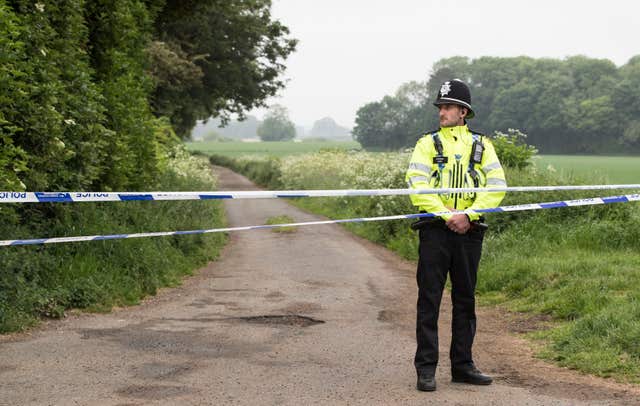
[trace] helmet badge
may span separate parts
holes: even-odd
[[[451,88],[450,82],[448,81],[441,86],[440,91],[441,96],[445,96],[450,92]]]

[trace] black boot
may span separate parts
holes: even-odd
[[[490,385],[492,382],[492,377],[485,375],[472,364],[467,366],[452,368],[452,382],[473,384],[474,385]]]
[[[434,374],[418,374],[416,389],[420,391],[436,391],[436,383]]]

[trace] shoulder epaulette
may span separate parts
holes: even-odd
[[[482,143],[484,140],[486,136],[486,135],[480,132],[474,130],[470,128],[468,128],[472,136],[474,142],[477,142],[475,141]]]
[[[436,129],[436,130],[427,131],[422,133],[422,137],[431,136],[435,133],[438,133],[440,129]]]

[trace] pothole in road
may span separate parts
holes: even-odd
[[[326,323],[324,321],[305,316],[288,314],[290,315],[262,315],[256,316],[238,317],[237,319],[253,324],[276,325],[283,325],[301,327],[308,327],[313,325]]]

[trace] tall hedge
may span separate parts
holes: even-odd
[[[9,31],[6,38],[3,32],[2,55],[11,59],[6,64],[3,60],[2,97],[8,100],[0,106],[0,116],[3,120],[2,136],[12,138],[14,149],[21,151],[19,155],[24,164],[7,168],[14,173],[7,176],[19,179],[28,190],[84,189],[93,187],[104,171],[106,156],[105,146],[109,132],[105,126],[105,118],[101,90],[92,80],[94,73],[90,66],[88,48],[88,31],[84,18],[84,1],[72,0],[62,2],[46,1],[35,3],[28,1],[15,1],[11,10],[3,0],[1,6],[3,31]],[[0,189],[14,185],[0,183]]]
[[[175,145],[178,141],[167,117],[154,117],[149,106],[153,88],[146,49],[151,41],[153,13],[164,2],[133,0],[60,0],[18,1],[0,0],[0,191],[38,191],[83,190],[95,191],[160,188],[167,190],[209,190],[216,186],[210,179],[201,182],[194,173],[209,173],[207,168],[185,170],[181,166],[189,161]],[[154,293],[157,287],[176,283],[180,276],[215,256],[224,241],[223,236],[129,241],[49,246],[0,247],[0,333],[21,329],[36,322],[39,317],[62,317],[66,309],[74,307],[104,309],[116,304],[135,303],[142,296]],[[45,204],[0,204],[0,240],[74,235],[214,227],[222,223],[221,206],[214,204],[193,205],[188,202],[152,205],[87,203],[79,205]]]
[[[104,97],[103,102],[107,110],[107,124],[114,133],[110,138],[111,142],[105,147],[109,157],[101,179],[101,186],[108,189],[141,188],[153,180],[156,174],[156,157],[154,153],[154,121],[148,101],[152,88],[152,83],[146,72],[148,67],[145,49],[151,40],[152,23],[145,4],[138,0],[93,0],[87,3],[87,21],[91,27],[91,59],[98,85],[101,89]]]

